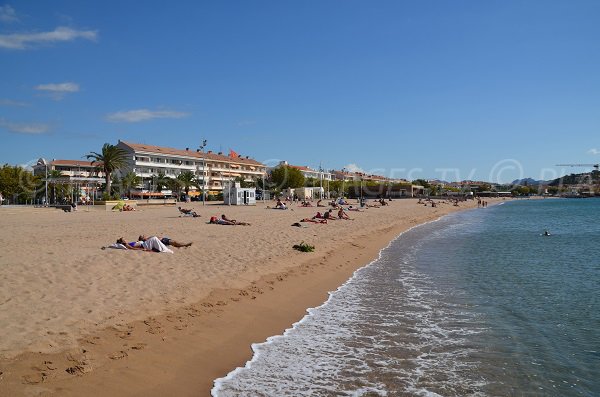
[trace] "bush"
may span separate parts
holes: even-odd
[[[302,243],[293,246],[293,248],[299,251],[304,252],[313,252],[315,248],[315,247],[304,242],[300,242]]]

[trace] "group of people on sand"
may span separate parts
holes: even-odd
[[[342,207],[340,207],[337,212],[337,219],[333,213],[333,209],[330,209],[321,214],[321,212],[317,212],[316,215],[311,218],[304,218],[299,221],[301,222],[305,222],[325,224],[329,221],[336,220],[352,220]]]

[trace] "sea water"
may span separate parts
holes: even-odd
[[[213,396],[594,396],[600,396],[600,199],[561,200],[513,200],[496,206],[449,215],[436,222],[416,227],[400,236],[381,252],[379,259],[358,271],[321,306],[310,310],[308,315],[281,336],[270,337],[265,343],[253,345],[254,357],[244,368],[237,368],[224,378],[215,381]],[[551,236],[541,235],[547,229]]]

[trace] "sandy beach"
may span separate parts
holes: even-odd
[[[286,211],[267,209],[272,202],[251,207],[238,207],[196,203],[189,204],[201,217],[180,217],[176,207],[142,207],[136,212],[108,212],[103,209],[80,209],[73,214],[46,208],[0,207],[0,228],[6,249],[0,253],[0,323],[2,330],[0,341],[0,396],[165,396],[209,396],[212,381],[251,359],[250,343],[265,341],[268,336],[281,333],[304,315],[306,308],[319,305],[357,269],[369,263],[397,235],[415,225],[436,219],[452,211],[478,207],[476,202],[468,201],[457,207],[449,203],[426,207],[409,199],[392,201],[389,206],[348,213],[355,220],[338,220],[323,224],[302,223],[306,227],[294,227],[290,225],[325,209],[293,207]],[[140,234],[166,236],[181,242],[194,242],[189,248],[173,248],[174,254],[110,249],[100,249],[121,237],[133,242]],[[249,222],[251,226],[227,226],[207,224],[208,219],[223,213],[234,219]],[[303,241],[315,246],[315,253],[296,252],[292,246]]]

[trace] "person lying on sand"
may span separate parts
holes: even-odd
[[[299,221],[300,222],[307,222],[323,224],[327,224],[327,220],[325,219],[320,219],[318,220],[314,218],[305,218]]]
[[[179,248],[182,247],[188,247],[192,245],[192,242],[186,243],[182,243],[174,240],[167,237],[161,237],[153,236],[149,237],[145,235],[140,235],[138,238],[138,242],[142,242],[146,241],[150,238],[152,237],[156,237],[166,246],[171,246]]]
[[[358,208],[353,208],[353,206],[348,206],[350,207],[346,210],[351,211],[360,212],[364,212],[364,211]]]
[[[322,200],[321,199],[317,201],[317,205],[315,206],[320,207],[326,207],[326,206],[321,204]]]
[[[310,202],[306,201],[303,201],[300,206],[301,207],[313,207],[313,206]]]
[[[239,225],[248,226],[251,224],[244,222],[238,222],[236,221],[235,223],[231,221],[218,218],[214,216],[210,218],[209,224],[228,225]]]
[[[122,237],[119,238],[116,243],[121,246],[125,247],[126,249],[133,250],[138,250],[158,252],[163,252],[172,253],[174,252],[167,247],[155,236],[154,236],[142,241],[128,242]]]
[[[276,203],[275,209],[283,209],[283,210],[287,209],[286,205],[282,202],[281,201],[279,198]]]
[[[230,222],[235,225],[250,225],[249,223],[245,222],[239,222],[236,220],[227,218],[225,214],[222,214],[221,216],[221,220],[226,222]]]
[[[136,209],[130,205],[129,204],[125,204],[127,205],[124,205],[121,211],[136,211]]]

